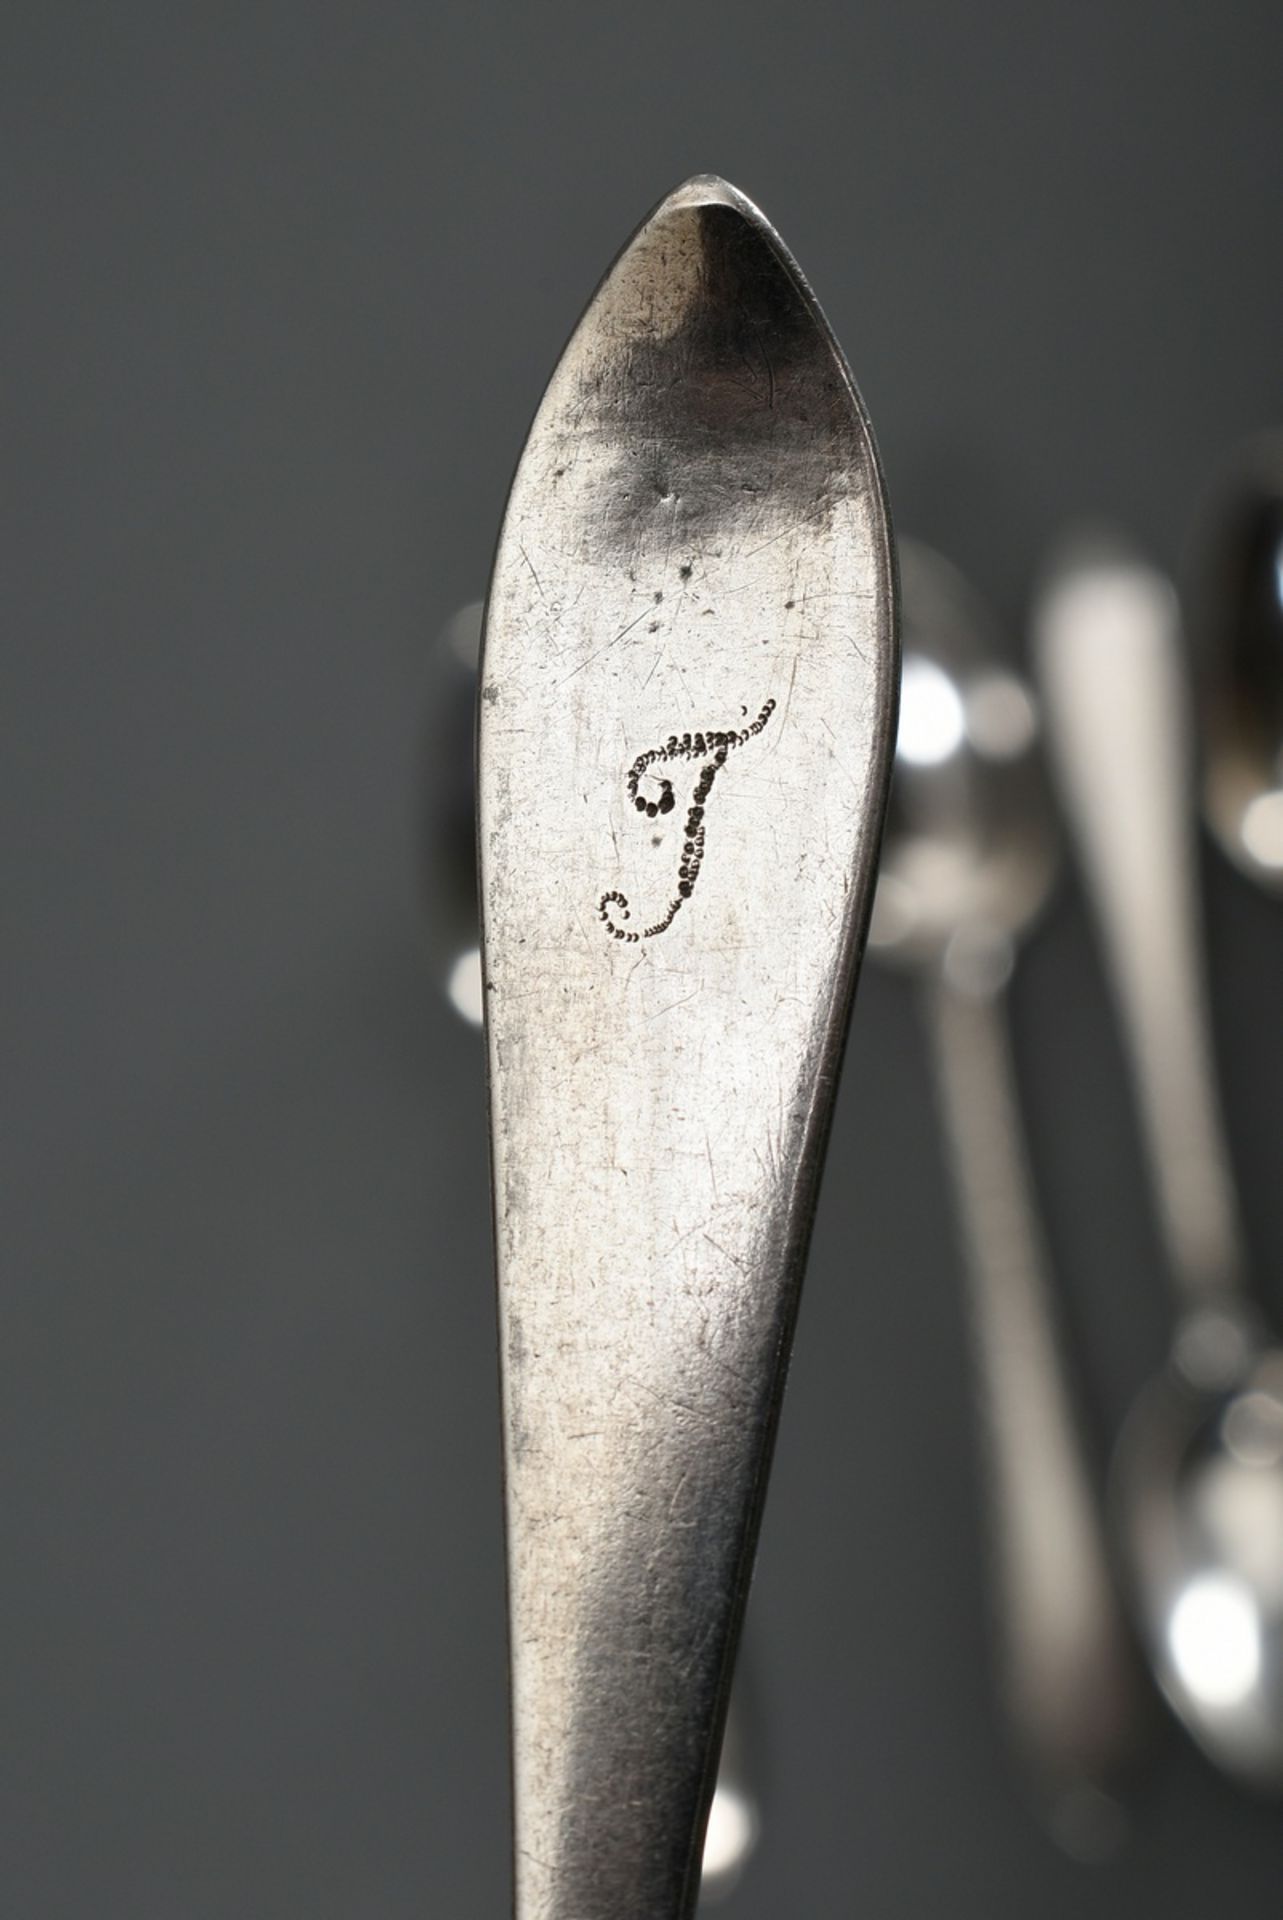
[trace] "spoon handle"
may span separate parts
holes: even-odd
[[[897,666],[889,524],[871,433],[845,364],[799,272],[760,213],[726,182],[703,176],[663,201],[607,274],[552,377],[513,483],[491,582],[480,675],[479,838],[504,1417],[518,1920],[686,1920],[698,1893],[700,1853],[840,1056],[867,920],[891,763]]]
[[[1242,1287],[1241,1230],[1215,1085],[1195,879],[1194,799],[1190,723],[1176,597],[1164,575],[1123,550],[1101,547],[1067,563],[1048,583],[1035,614],[1035,637],[1051,750],[1122,1019],[1172,1274],[1186,1308],[1225,1302]]]
[[[980,1394],[989,1493],[998,1658],[1006,1711],[1041,1814],[1053,1835],[1070,1852],[1084,1857],[1109,1851],[1123,1836],[1126,1815],[1113,1795],[1134,1756],[1144,1699],[1136,1658],[1113,1578],[1082,1432],[1060,1346],[1047,1276],[1048,1262],[1023,1140],[1006,1021],[996,997],[970,997],[941,978],[926,988],[926,1011],[970,1285],[969,1325]]]

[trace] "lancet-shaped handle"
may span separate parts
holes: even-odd
[[[868,424],[840,353],[796,267],[756,208],[718,178],[699,177],[678,190],[647,220],[606,277],[559,364],[528,439],[508,504],[491,586],[481,667],[480,848],[504,1405],[513,1691],[517,1909],[521,1920],[681,1920],[695,1904],[702,1839],[832,1097],[865,926],[890,766],[897,672],[891,548],[883,489]]]

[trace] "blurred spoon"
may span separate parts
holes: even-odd
[[[992,1506],[993,1594],[1003,1695],[1011,1729],[1046,1826],[1068,1851],[1080,1857],[1106,1853],[1122,1838],[1126,1823],[1116,1792],[1136,1742],[1141,1681],[1107,1561],[1102,1522],[1057,1335],[1047,1275],[1048,1262],[1023,1143],[1002,1001],[1018,939],[1045,901],[1058,853],[1037,757],[1037,721],[1032,699],[1017,677],[994,664],[989,616],[951,565],[923,546],[900,541],[904,677],[895,773],[870,950],[920,973],[970,1279],[970,1318]]]
[[[1200,672],[1200,707],[1205,753],[1204,805],[1208,822],[1228,857],[1267,891],[1283,894],[1283,434],[1258,437],[1238,452],[1207,505],[1196,546],[1197,568],[1188,598],[1189,621]]]
[[[1176,595],[1163,576],[1124,546],[1098,541],[1067,553],[1044,587],[1036,615],[1036,640],[1050,739],[1125,1032],[1178,1308],[1169,1365],[1143,1392],[1125,1427],[1114,1459],[1113,1492],[1143,1631],[1162,1687],[1192,1733],[1223,1768],[1258,1788],[1283,1788],[1283,1353],[1263,1346],[1256,1312],[1247,1298],[1240,1222],[1216,1097],[1194,877],[1193,781]]]

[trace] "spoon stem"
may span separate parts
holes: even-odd
[[[1048,1281],[1048,1262],[1023,1140],[1006,1020],[995,996],[968,997],[941,978],[927,986],[925,1007],[969,1279],[969,1325],[980,1396],[990,1500],[998,1654],[1008,1715],[1048,1826],[1067,1851],[1090,1856],[1109,1850],[1121,1836],[1123,1816],[1108,1790],[1125,1770],[1135,1743],[1140,1693],[1133,1649],[1112,1576],[1081,1428],[1059,1342]]]
[[[1225,1303],[1242,1289],[1242,1239],[1223,1125],[1217,1105],[1196,888],[1190,726],[1175,594],[1160,572],[1124,554],[1105,550],[1066,567],[1052,582],[1038,611],[1037,638],[1050,745],[1125,1033],[1172,1277],[1186,1310]]]

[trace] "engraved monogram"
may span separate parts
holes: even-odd
[[[763,731],[775,708],[775,700],[767,699],[755,721],[740,730],[715,730],[670,736],[664,745],[641,753],[629,769],[626,788],[637,812],[653,819],[673,812],[676,803],[672,779],[654,769],[680,761],[702,761],[687,818],[676,892],[661,918],[638,932],[621,924],[630,918],[629,902],[621,891],[605,892],[599,903],[599,916],[611,938],[632,944],[666,932],[685,901],[691,897],[703,862],[705,842],[705,809],[715,780],[732,751]]]

